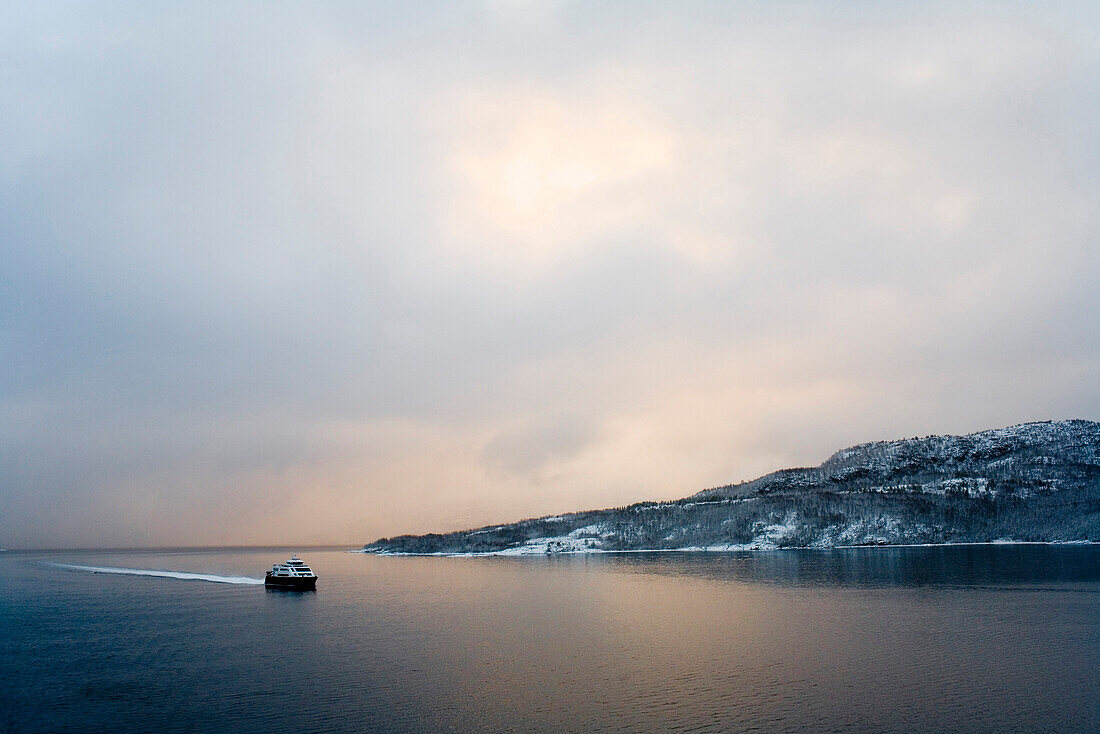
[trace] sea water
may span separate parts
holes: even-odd
[[[1100,546],[961,546],[708,554],[618,554],[516,558],[382,557],[319,549],[9,553],[0,553],[0,731],[475,732],[717,732],[744,731],[883,732],[1100,731]],[[297,550],[320,576],[317,592],[268,591],[261,585],[263,570]]]

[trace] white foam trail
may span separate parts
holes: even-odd
[[[148,576],[186,580],[197,580],[221,583],[252,585],[263,585],[265,580],[250,577],[236,576],[224,576],[208,574],[155,570],[89,566],[55,563],[53,565],[63,568],[103,573]]]

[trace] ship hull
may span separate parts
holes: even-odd
[[[265,579],[265,587],[270,589],[291,590],[315,590],[317,579],[316,577],[307,578],[301,577],[280,577],[274,576],[269,573]]]

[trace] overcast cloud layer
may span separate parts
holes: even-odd
[[[556,512],[679,496],[783,467],[818,463],[835,449],[864,440],[977,430],[1037,419],[1100,416],[1100,239],[1100,8],[1094,3],[727,4],[501,2],[481,3],[6,4],[0,34],[0,547],[359,542],[397,533],[452,529]]]

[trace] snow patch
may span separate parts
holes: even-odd
[[[507,556],[591,552],[601,550],[598,544],[609,535],[607,528],[603,524],[597,523],[578,528],[563,536],[534,538],[526,541],[523,545],[495,552],[495,555],[503,555]]]

